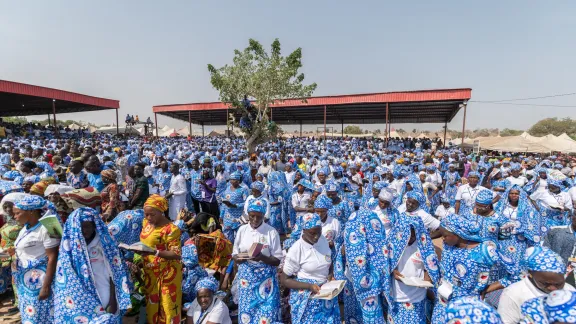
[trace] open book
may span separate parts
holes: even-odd
[[[39,219],[39,221],[46,229],[50,236],[62,237],[63,233],[63,230],[61,225],[60,222],[56,216],[56,215],[51,214],[53,215],[46,215]]]
[[[119,244],[119,248],[125,249],[136,253],[141,252],[150,252],[154,253],[156,250],[148,246],[147,246],[140,242],[136,242],[136,243],[129,245],[122,243]]]
[[[311,296],[312,299],[316,299],[331,300],[340,294],[343,289],[347,281],[343,280],[334,280],[328,282],[324,284],[320,287],[320,291],[318,294]]]
[[[424,288],[430,288],[434,287],[432,283],[416,277],[407,277],[403,276],[405,277],[400,277],[400,281],[409,286],[419,287]]]
[[[262,243],[260,243],[254,242],[248,252],[246,252],[238,253],[237,257],[241,259],[251,259],[255,257],[260,254],[264,246]]]

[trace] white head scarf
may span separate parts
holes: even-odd
[[[12,218],[7,212],[4,208],[4,203],[7,202],[11,202],[13,203],[18,200],[26,196],[27,196],[27,194],[22,192],[16,192],[14,193],[10,193],[3,197],[1,201],[0,202],[0,215],[1,215],[7,219],[11,219]]]

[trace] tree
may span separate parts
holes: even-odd
[[[367,130],[364,130],[364,134],[369,134],[370,133],[369,130],[365,129]]]
[[[362,130],[359,126],[355,125],[349,125],[344,128],[344,133],[347,134],[362,134],[363,131]]]
[[[2,117],[2,119],[3,121],[8,123],[23,124],[27,124],[28,122],[28,120],[24,117]]]
[[[381,133],[381,130],[379,129],[377,129],[373,131],[373,134],[378,135],[382,134]]]
[[[500,132],[500,136],[504,136],[502,137],[509,136],[517,136],[522,134],[524,132],[521,130],[517,130],[506,128],[501,131]]]
[[[528,133],[534,136],[544,136],[550,134],[557,136],[561,135],[562,133],[566,133],[570,135],[576,134],[576,120],[572,120],[571,118],[565,118],[561,119],[555,118],[547,118],[539,121],[531,127],[528,131]]]
[[[407,132],[403,129],[398,129],[395,131],[399,134],[404,134]]]
[[[233,65],[226,65],[218,69],[208,63],[208,70],[211,75],[211,83],[214,88],[219,91],[219,100],[228,103],[233,112],[228,122],[239,125],[245,134],[247,150],[252,153],[258,144],[277,137],[279,129],[277,125],[269,120],[268,115],[269,106],[277,102],[281,102],[286,99],[300,99],[305,103],[308,96],[309,98],[317,87],[316,83],[304,85],[304,74],[297,71],[302,67],[302,51],[300,47],[284,58],[281,54],[281,46],[278,38],[272,43],[270,53],[267,53],[258,41],[250,39],[249,44],[243,51],[234,50]]]

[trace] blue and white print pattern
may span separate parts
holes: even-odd
[[[280,320],[280,297],[276,271],[276,267],[260,263],[246,262],[239,265],[237,276],[238,284],[239,304],[238,322],[244,324],[269,324],[274,323]]]

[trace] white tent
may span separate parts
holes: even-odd
[[[167,125],[166,125],[161,129],[158,131],[161,133],[162,135],[162,133],[172,129],[174,128],[171,128]]]
[[[101,127],[94,131],[100,133],[113,134],[117,134],[117,130],[116,126],[108,126],[104,127]],[[123,134],[127,132],[134,135],[139,135],[139,133],[133,128],[119,127],[118,129],[119,133]]]
[[[176,133],[176,129],[174,128],[169,128],[165,130],[163,127],[163,131],[159,131],[159,136],[166,137],[170,136],[171,134]]]
[[[76,130],[81,128],[83,127],[74,123],[71,124],[67,127],[71,129],[73,130]]]
[[[544,138],[542,137],[537,137],[533,136],[526,132],[523,132],[520,136],[534,142],[537,142]]]
[[[568,153],[576,153],[576,142],[551,135],[547,135],[544,139],[539,141],[538,143],[550,148],[551,151],[554,151]]]
[[[544,153],[548,153],[552,150],[543,144],[531,141],[521,136],[511,136],[509,137],[500,137],[495,141],[484,141],[484,145],[480,140],[480,146],[482,150],[491,150],[509,152],[525,152]]]
[[[557,137],[565,140],[573,141],[573,139],[565,133],[562,134]]]
[[[396,131],[394,130],[390,132],[390,136],[388,137],[394,138],[399,137],[403,137]]]
[[[184,136],[188,136],[189,134],[189,128],[187,127],[185,127],[176,131],[179,135]]]

